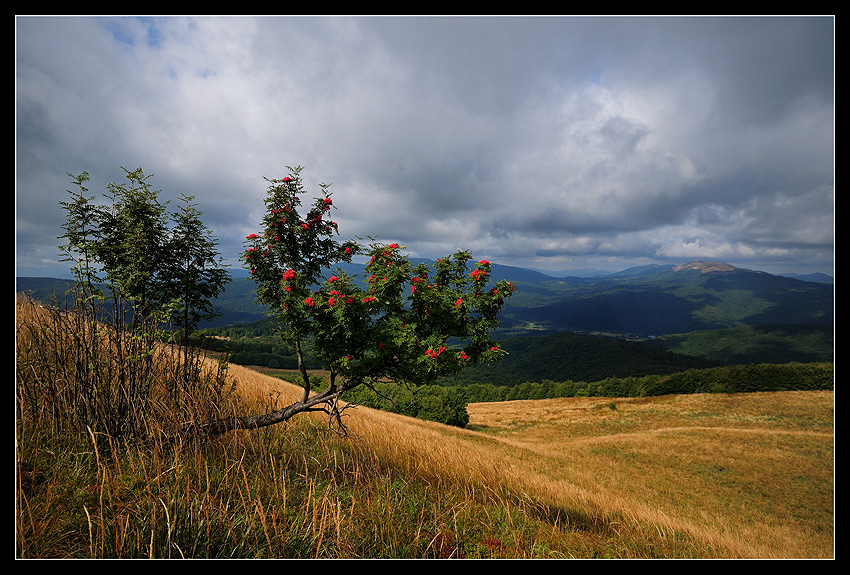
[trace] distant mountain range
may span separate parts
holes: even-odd
[[[826,274],[821,273],[801,274],[785,273],[787,274],[778,274],[783,277],[787,277],[800,280],[812,282],[834,284],[834,278]]]
[[[506,333],[526,335],[556,331],[569,331],[594,334],[644,337],[752,325],[777,324],[808,324],[831,325],[834,321],[834,287],[829,276],[806,277],[811,281],[739,268],[725,263],[696,261],[681,265],[653,265],[636,267],[606,275],[554,277],[536,270],[491,264],[493,280],[510,280],[519,288],[506,306],[502,316],[502,327]],[[215,302],[222,315],[210,328],[264,319],[264,309],[255,303],[255,285],[244,270],[232,270],[232,280]],[[18,277],[16,290],[30,292],[38,299],[49,300],[53,292],[61,297],[72,282],[54,278]],[[363,265],[349,264],[342,269],[352,275],[363,272]]]
[[[751,325],[776,324],[812,324],[831,325],[834,320],[834,284],[807,281],[739,268],[725,263],[695,261],[681,265],[656,265],[635,267],[605,276],[553,278],[537,272],[493,266],[494,279],[513,278],[519,289],[505,309],[503,324],[518,328],[650,336]]]

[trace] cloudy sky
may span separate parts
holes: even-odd
[[[100,202],[108,183],[124,181],[122,166],[154,175],[148,182],[175,206],[180,194],[194,195],[204,221],[218,239],[220,252],[236,269],[245,236],[259,230],[268,178],[284,177],[287,166],[301,165],[309,192],[319,195],[318,183],[330,183],[342,238],[371,236],[405,245],[411,257],[439,258],[461,248],[497,263],[557,271],[594,268],[615,271],[634,265],[716,260],[773,273],[819,271],[834,275],[834,19],[830,17],[733,18],[545,17],[209,17],[187,18],[16,17],[16,243],[18,275],[67,275],[68,264],[56,262],[71,174],[90,172],[89,190]]]

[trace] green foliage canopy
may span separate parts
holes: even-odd
[[[204,225],[192,196],[180,195],[184,205],[175,213],[167,214],[167,203],[158,199],[161,191],[153,189],[148,181],[152,176],[141,169],[131,170],[123,168],[127,182],[108,184],[108,205],[93,204],[93,197],[86,197],[89,175],[86,171],[77,176],[69,175],[77,189],[71,192],[71,201],[59,203],[66,212],[65,233],[58,238],[68,242],[60,247],[64,261],[72,261],[77,285],[87,296],[103,297],[96,285],[105,280],[117,305],[129,304],[133,309],[132,317],[134,324],[151,316],[157,321],[173,321],[178,323],[183,331],[184,341],[201,320],[213,318],[218,315],[211,302],[224,288],[229,279],[217,250],[217,241]]]
[[[320,184],[322,194],[306,207],[302,202],[304,191],[299,167],[295,167],[286,178],[269,181],[262,232],[248,235],[243,258],[257,285],[258,301],[267,306],[280,327],[281,337],[294,343],[307,399],[310,385],[304,362],[302,345],[309,337],[314,358],[332,374],[328,394],[339,393],[363,383],[370,385],[380,381],[421,385],[481,362],[499,361],[502,352],[490,336],[499,323],[498,316],[515,287],[504,279],[489,287],[490,263],[484,259],[470,267],[471,255],[463,250],[437,261],[433,267],[423,264],[413,266],[397,243],[361,245],[357,240],[337,241],[337,225],[329,217],[335,207],[327,184]],[[356,254],[370,258],[362,277],[354,277],[340,270],[326,278],[323,273],[342,262],[350,262]],[[344,382],[337,388],[336,377]]]

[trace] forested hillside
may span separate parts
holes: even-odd
[[[518,280],[519,293],[505,309],[505,324],[515,326],[527,325],[545,329],[599,332],[653,336],[752,325],[775,324],[809,324],[832,325],[834,318],[834,285],[810,282],[737,268],[728,264],[692,262],[681,266],[651,266],[596,278],[566,278],[524,283]]]
[[[806,362],[834,362],[834,327],[830,325],[804,324],[797,325],[787,324],[774,325],[740,326],[742,327],[661,336],[651,341],[653,346],[680,354],[732,364]]]
[[[494,279],[511,278],[520,287],[503,312],[502,328],[497,332],[507,353],[500,364],[475,366],[444,385],[461,385],[484,381],[507,386],[527,381],[560,380],[592,381],[606,378],[670,373],[684,369],[738,363],[824,362],[834,360],[834,340],[832,320],[833,284],[807,282],[721,265],[710,268],[694,264],[680,267],[650,266],[594,278],[552,278],[536,271],[493,265]],[[295,368],[295,351],[283,343],[255,299],[255,285],[244,273],[233,269],[232,280],[216,301],[223,315],[206,330],[208,349],[230,353],[233,363],[288,369]],[[18,278],[17,290],[30,292],[37,300],[48,301],[54,294],[61,300],[73,282],[51,278]],[[589,336],[602,332],[615,335],[655,332],[660,336],[639,342]],[[571,325],[580,326],[584,334],[557,330],[557,323],[568,320]],[[756,318],[781,318],[781,325],[747,325]],[[718,329],[693,329],[704,324],[736,324]],[[358,271],[358,264],[348,264],[352,273]]]
[[[506,304],[501,317],[502,328],[515,334],[554,331],[595,332],[646,337],[754,325],[779,324],[812,324],[831,326],[834,320],[834,285],[801,280],[737,268],[727,264],[693,262],[680,266],[646,266],[604,276],[555,278],[539,272],[515,267],[492,265],[492,281],[509,280],[519,288]],[[256,304],[255,284],[243,270],[231,270],[232,279],[214,302],[222,316],[212,322],[201,323],[201,327],[220,327],[262,320],[266,309]],[[36,299],[49,299],[53,288],[60,295],[68,286],[70,281],[45,278],[18,278],[18,291],[32,291]],[[344,264],[343,269],[352,275],[363,271],[361,264]]]
[[[537,337],[514,337],[499,342],[506,353],[500,364],[471,366],[454,378],[439,380],[443,385],[465,385],[473,383],[488,382],[497,385],[513,385],[525,382],[539,382],[544,380],[565,381],[595,381],[611,377],[641,376],[651,374],[667,374],[688,369],[715,366],[721,362],[681,355],[656,348],[645,343],[597,337],[567,332],[557,332]]]

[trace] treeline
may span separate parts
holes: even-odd
[[[719,365],[707,358],[696,358],[669,352],[644,343],[607,339],[563,332],[541,337],[511,338],[501,343],[508,354],[500,365],[476,365],[451,378],[441,378],[432,385],[416,387],[379,383],[371,387],[361,386],[343,395],[345,401],[400,414],[462,427],[468,423],[467,403],[572,397],[636,397],[681,394],[834,389],[833,364],[828,362],[762,363],[742,363],[734,365]],[[228,353],[230,362],[244,365],[265,366],[278,369],[296,369],[297,362],[293,348],[282,341],[269,320],[204,331],[206,336],[202,347]],[[323,385],[314,380],[313,389],[322,389]],[[280,376],[296,384],[299,379]],[[314,370],[320,366],[311,364],[307,367]]]
[[[693,369],[666,375],[631,376],[622,378],[612,377],[592,382],[556,381],[528,382],[510,386],[477,383],[452,387],[433,385],[413,387],[388,383],[377,383],[370,387],[362,386],[345,393],[341,398],[347,402],[464,428],[469,420],[467,405],[473,403],[563,398],[568,397],[604,397],[619,398],[704,393],[735,393],[807,390],[834,390],[834,368],[833,363],[789,364],[757,364],[726,366],[703,369]],[[328,384],[316,376],[310,376],[314,389],[320,390]],[[300,381],[297,375],[271,374],[296,384]]]
[[[459,427],[465,427],[470,419],[467,410],[468,400],[464,389],[440,386],[441,385],[410,386],[387,383],[378,383],[371,386],[361,386],[342,394],[342,400],[390,412]]]
[[[643,376],[653,374],[669,374],[692,369],[713,367],[722,363],[715,361],[673,353],[642,342],[600,337],[569,332],[556,332],[536,337],[513,337],[503,340],[499,345],[506,353],[499,364],[481,364],[473,366],[450,378],[442,378],[438,383],[449,386],[465,386],[482,382],[488,382],[496,385],[513,386],[526,382],[559,381],[596,381],[611,377]]]
[[[834,338],[831,326],[803,325],[799,326],[776,325],[772,326],[750,326],[660,337],[653,340],[633,341],[566,332],[557,332],[539,336],[515,336],[505,338],[499,343],[504,355],[500,363],[470,366],[460,373],[434,381],[438,385],[464,387],[485,382],[495,386],[514,387],[526,382],[558,381],[593,382],[607,379],[672,374],[694,369],[704,369],[726,365],[802,363],[831,362],[834,354]],[[296,369],[294,350],[281,341],[272,322],[266,319],[262,321],[204,330],[205,334],[217,337],[201,345],[216,352],[229,351],[233,363],[288,369]],[[309,349],[312,342],[306,341],[304,349]]]
[[[788,363],[784,364],[758,364],[725,366],[701,369],[692,369],[667,375],[632,376],[623,378],[611,377],[595,382],[554,381],[528,382],[510,386],[475,383],[460,387],[468,403],[507,401],[525,399],[543,399],[567,397],[634,397],[702,393],[735,393],[804,390],[834,390],[834,367],[832,363]]]

